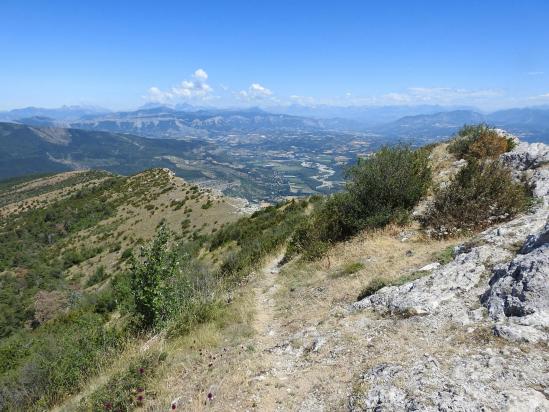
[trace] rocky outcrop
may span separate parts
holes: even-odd
[[[475,412],[479,411],[540,412],[549,410],[549,401],[546,394],[532,387],[520,390],[514,389],[522,386],[525,373],[521,368],[533,368],[529,378],[531,384],[543,386],[546,382],[543,369],[544,359],[538,356],[525,357],[518,349],[501,352],[487,347],[479,353],[467,358],[453,356],[445,365],[435,358],[427,354],[412,364],[407,366],[383,363],[365,372],[360,379],[370,388],[364,393],[354,393],[349,400],[349,410],[354,411],[374,411],[378,412],[415,411],[429,412],[452,411]],[[508,358],[513,358],[517,363],[508,362]]]
[[[399,323],[399,327],[422,331],[418,338],[430,341],[432,349],[448,345],[443,331],[458,330],[469,344],[435,355],[429,354],[403,357],[401,362],[379,364],[364,371],[360,379],[364,392],[354,392],[349,398],[349,409],[353,411],[469,411],[492,410],[515,411],[549,411],[549,353],[546,349],[549,341],[549,146],[519,142],[512,152],[504,154],[501,160],[513,170],[516,178],[529,182],[537,199],[532,210],[508,222],[497,225],[481,233],[473,240],[456,248],[452,262],[434,269],[429,275],[404,285],[384,288],[353,305],[354,309],[369,309]],[[477,344],[472,335],[480,333],[482,344]]]
[[[516,257],[509,263],[494,269],[489,288],[482,297],[483,304],[487,307],[490,317],[496,321],[495,330],[496,334],[511,339],[537,342],[542,341],[549,341],[549,223],[539,234],[529,237]]]
[[[542,143],[533,143],[519,142],[515,148],[511,151],[502,155],[501,158],[503,163],[515,170],[524,171],[530,169],[535,169],[545,164],[549,163],[549,146]]]
[[[472,309],[470,302],[478,299],[473,298],[475,293],[488,296],[487,287],[492,288],[497,282],[494,278],[510,280],[501,274],[507,270],[519,270],[525,265],[535,265],[534,260],[541,269],[533,274],[536,284],[545,285],[545,292],[535,292],[546,299],[549,292],[549,279],[546,274],[548,260],[546,247],[539,246],[549,235],[544,231],[549,217],[548,196],[549,170],[543,168],[549,153],[549,147],[542,144],[529,144],[520,142],[512,152],[503,155],[505,162],[529,181],[533,188],[541,189],[533,194],[540,200],[533,211],[508,222],[493,227],[480,234],[473,243],[456,248],[454,260],[448,264],[434,270],[430,275],[400,286],[382,288],[377,293],[354,304],[355,309],[370,308],[378,312],[410,316],[417,315],[440,314],[456,319],[461,317],[465,323],[476,317],[470,313]],[[526,241],[522,249],[531,251],[519,256],[509,265],[515,254],[516,244],[522,244]],[[490,314],[494,320],[502,320],[496,314],[496,298],[490,298],[492,308]],[[497,266],[496,272],[489,284],[490,270]],[[503,293],[501,289],[494,289],[494,294]],[[534,165],[540,168],[535,170],[530,169]],[[497,284],[502,288],[504,280]],[[509,288],[518,286],[510,283]],[[523,297],[534,296],[530,294]]]

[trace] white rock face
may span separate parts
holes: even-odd
[[[469,358],[454,357],[448,361],[449,365],[445,366],[428,354],[407,368],[400,365],[383,363],[365,372],[361,378],[371,388],[361,396],[352,395],[349,401],[350,411],[377,411],[381,412],[420,411],[430,412],[451,411],[475,412],[480,411],[523,411],[544,412],[549,410],[549,401],[542,392],[529,388],[520,390],[504,388],[507,382],[518,386],[525,373],[507,363],[505,356],[520,357],[519,353],[506,353],[502,355],[491,349],[487,349]],[[543,370],[538,370],[530,375],[531,382],[544,383]],[[532,358],[531,367],[543,367],[543,360],[539,358]],[[503,385],[494,385],[496,379],[501,381]],[[401,389],[403,381],[407,390]]]
[[[522,171],[530,169],[534,169],[540,167],[540,166],[549,162],[549,146],[542,143],[534,143],[530,144],[525,142],[520,142],[513,150],[501,156],[502,161],[508,166],[514,169]]]
[[[419,269],[419,271],[431,271],[435,269],[436,269],[442,265],[438,262],[434,262],[427,265],[426,265]]]
[[[367,309],[384,315],[383,319],[397,319],[425,332],[425,340],[432,342],[433,349],[446,340],[439,332],[449,325],[465,330],[464,335],[484,331],[487,342],[501,338],[502,345],[456,345],[456,354],[436,357],[427,354],[423,357],[403,357],[403,363],[382,363],[365,371],[361,378],[366,389],[365,393],[353,393],[349,399],[349,410],[357,411],[549,411],[549,268],[549,145],[519,143],[513,151],[502,156],[502,162],[514,169],[515,177],[527,180],[532,186],[534,195],[538,200],[533,210],[505,223],[493,227],[480,234],[474,241],[456,248],[454,261],[434,269],[430,275],[398,287],[386,287],[353,305],[354,309]]]
[[[495,330],[498,335],[511,339],[536,342],[549,340],[549,223],[538,235],[532,236],[526,241],[519,254],[509,263],[494,269],[489,288],[482,298],[483,303],[488,309],[490,315],[496,322]]]

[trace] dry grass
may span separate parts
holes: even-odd
[[[250,354],[252,350],[250,343],[254,332],[251,326],[255,307],[253,294],[250,287],[246,287],[238,294],[219,319],[202,325],[189,335],[166,342],[163,350],[168,353],[168,358],[158,372],[159,378],[150,389],[158,395],[145,404],[146,410],[169,410],[171,403],[176,403],[179,410],[199,411],[213,407],[219,398],[227,400],[235,395],[235,388],[239,388],[248,378],[244,372],[246,363],[250,361]],[[213,400],[208,400],[208,393],[213,393]]]
[[[425,265],[434,262],[442,251],[463,241],[463,239],[439,240],[430,239],[422,234],[416,226],[403,227],[389,226],[383,229],[362,233],[349,241],[336,244],[324,258],[310,264],[294,261],[283,270],[281,280],[282,286],[278,292],[277,300],[281,303],[279,309],[283,314],[289,314],[295,311],[311,311],[303,315],[314,317],[318,305],[327,308],[347,305],[355,301],[360,291],[374,279],[382,279],[389,283],[405,275],[410,275]],[[363,268],[356,272],[347,276],[336,276],[350,263],[363,263]],[[318,297],[313,304],[295,295],[302,293],[313,297],[317,289],[323,289],[323,293],[316,293]],[[299,308],[294,305],[297,297]]]
[[[457,173],[458,169],[454,165],[457,159],[454,155],[448,152],[449,143],[442,143],[435,146],[431,152],[430,158],[433,175],[433,182],[434,186],[437,186],[444,182],[449,181],[451,177]]]

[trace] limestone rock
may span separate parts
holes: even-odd
[[[529,169],[535,169],[548,162],[549,162],[549,146],[542,143],[532,143],[520,142],[512,151],[503,154],[501,158],[504,164],[514,169],[522,171]]]
[[[515,340],[537,341],[541,340],[549,341],[549,317],[549,225],[546,225],[540,233],[527,239],[520,252],[510,263],[496,268],[489,283],[490,287],[482,297],[482,302],[487,308],[491,317],[496,321],[495,330],[498,335]]]

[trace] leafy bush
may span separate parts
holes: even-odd
[[[328,197],[312,214],[309,220],[296,230],[288,249],[288,256],[298,253],[303,253],[304,257],[315,258],[322,254],[331,242],[344,240],[364,229],[381,227],[391,222],[404,223],[410,211],[425,194],[431,182],[431,170],[429,165],[428,152],[423,150],[413,150],[407,146],[396,146],[394,147],[385,147],[368,158],[359,160],[357,164],[349,169],[346,190]]]
[[[449,185],[436,191],[434,202],[427,212],[423,224],[430,229],[435,236],[444,236],[458,233],[464,230],[469,231],[481,229],[498,222],[508,220],[528,206],[530,199],[526,186],[513,180],[510,171],[497,161],[481,162],[472,158],[465,167],[461,169]]]
[[[131,257],[130,282],[136,318],[142,328],[151,328],[159,322],[168,318],[171,305],[177,304],[169,299],[173,291],[170,284],[179,272],[177,256],[168,245],[170,235],[167,229],[163,224],[152,243],[141,248],[140,258]]]
[[[448,150],[459,158],[466,158],[473,157],[477,159],[495,158],[504,153],[513,149],[515,144],[513,140],[500,135],[494,130],[485,124],[481,124],[473,126],[464,126],[458,133],[458,135],[449,146]]]

